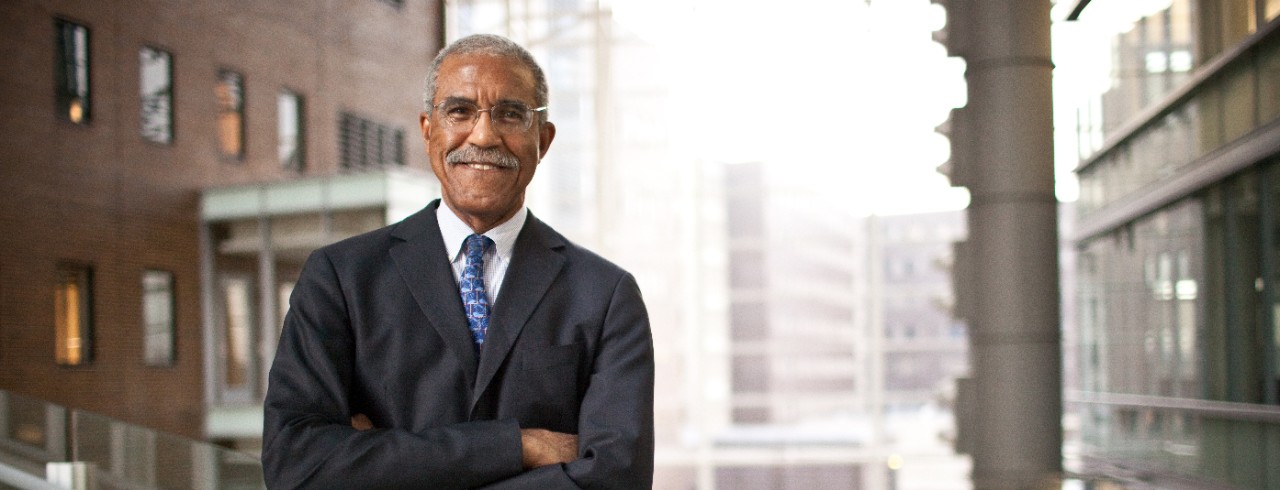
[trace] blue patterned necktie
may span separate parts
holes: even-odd
[[[460,281],[461,297],[477,352],[483,347],[489,323],[489,304],[484,283],[484,265],[483,252],[494,243],[490,238],[482,235],[472,234],[467,239],[465,245],[466,262]]]

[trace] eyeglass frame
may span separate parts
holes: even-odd
[[[475,108],[476,114],[470,121],[470,127],[466,131],[474,130],[480,119],[480,113],[489,112],[490,128],[502,135],[516,134],[527,131],[533,127],[535,112],[544,115],[549,106],[545,106],[534,108],[527,108],[522,102],[514,101],[501,101],[485,109],[480,109],[478,104],[469,100],[460,98],[447,98],[432,106],[430,115],[435,115],[442,112],[444,105],[452,102],[457,103],[465,103]],[[512,130],[504,131],[498,128],[502,127],[495,124],[492,111],[502,105],[511,105],[524,108],[528,121],[526,126],[518,130]],[[455,131],[464,131],[456,124],[465,124],[453,120],[446,114],[441,119],[445,124],[447,129]]]

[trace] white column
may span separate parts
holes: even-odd
[[[965,173],[972,200],[968,211],[971,284],[973,303],[970,339],[977,408],[973,422],[973,483],[977,489],[1058,488],[1061,472],[1061,377],[1057,205],[1054,190],[1049,0],[1003,0],[972,3],[965,35],[969,42],[964,54],[967,64],[969,137],[964,143],[973,159]]]

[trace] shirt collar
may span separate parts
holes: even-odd
[[[475,232],[457,216],[455,212],[442,200],[437,212],[437,219],[443,240],[451,262],[455,261],[462,254],[466,238]],[[498,257],[507,259],[511,256],[517,236],[522,229],[527,219],[528,211],[527,207],[523,206],[511,218],[483,234],[495,242],[494,250]]]

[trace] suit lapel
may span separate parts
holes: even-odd
[[[518,236],[513,250],[512,261],[507,270],[499,296],[493,307],[491,325],[488,331],[473,392],[472,410],[509,355],[522,329],[564,265],[565,258],[554,249],[564,246],[550,228],[531,214]]]
[[[393,232],[394,237],[404,240],[391,246],[390,253],[409,291],[431,325],[442,339],[447,348],[456,358],[469,386],[475,383],[477,360],[470,333],[451,265],[447,259],[448,255],[441,237],[436,216],[439,201],[435,200],[423,210],[399,224]]]

